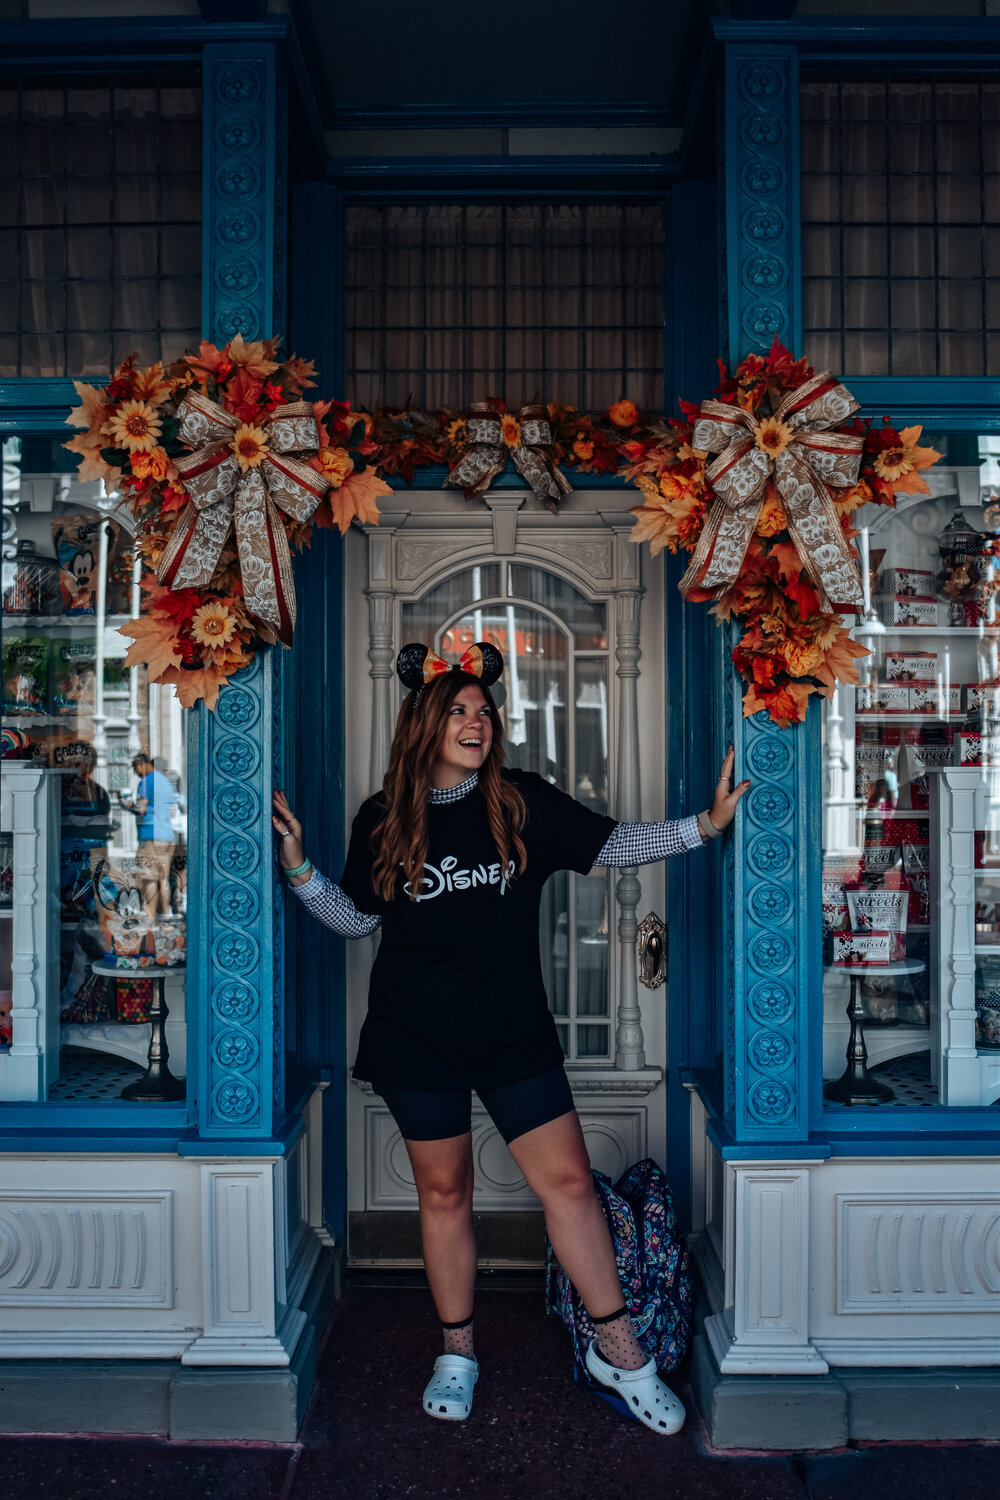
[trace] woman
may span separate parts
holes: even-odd
[[[273,799],[281,862],[294,892],[314,915],[345,936],[360,937],[382,928],[354,1073],[380,1093],[401,1131],[417,1186],[425,1267],[445,1342],[423,1397],[424,1410],[436,1417],[460,1421],[469,1415],[478,1368],[473,1349],[472,1312],[477,1260],[472,1218],[471,1090],[475,1089],[544,1210],[549,1240],[599,1330],[585,1360],[592,1377],[625,1398],[640,1421],[661,1434],[680,1430],[685,1413],[637,1342],[623,1299],[615,1258],[563,1064],[563,1055],[543,988],[538,942],[538,913],[543,882],[556,870],[644,864],[700,846],[728,826],[749,783],[730,789],[734,752],[726,756],[711,811],[677,822],[621,825],[580,805],[536,774],[503,769],[502,725],[488,687],[503,673],[503,659],[493,646],[480,642],[452,668],[419,644],[402,648],[396,670],[411,691],[400,711],[382,793],[365,801],[357,815],[340,886],[314,870],[303,851],[301,826],[280,791]]]

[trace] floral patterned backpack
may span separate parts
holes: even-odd
[[[606,1175],[594,1170],[595,1185],[613,1239],[621,1282],[638,1341],[647,1353],[654,1357],[660,1373],[675,1370],[686,1354],[692,1327],[692,1299],[689,1251],[677,1228],[675,1205],[665,1176],[655,1162],[647,1158],[630,1167],[614,1186]],[[547,1243],[546,1312],[561,1318],[570,1333],[578,1367],[582,1367],[586,1349],[595,1336],[595,1329],[581,1300]]]

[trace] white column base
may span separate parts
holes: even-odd
[[[731,1308],[723,1312],[711,1315],[705,1321],[704,1330],[721,1373],[739,1375],[826,1375],[830,1369],[828,1363],[811,1344],[777,1344],[767,1345],[755,1342],[752,1346],[745,1346],[738,1343],[733,1332]]]

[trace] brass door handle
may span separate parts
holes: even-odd
[[[651,912],[641,922],[638,929],[637,950],[640,982],[647,988],[657,988],[665,982],[666,968],[666,932],[665,925],[655,913]]]

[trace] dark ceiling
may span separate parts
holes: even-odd
[[[373,4],[344,5],[331,0],[298,0],[297,8],[312,36],[324,85],[324,112],[328,125],[422,123],[484,119],[500,124],[504,106],[511,106],[517,123],[585,123],[592,111],[594,124],[675,124],[681,120],[693,58],[694,34],[710,7],[699,0],[580,0],[574,5],[543,0],[531,6],[474,4],[466,0],[433,0],[418,6],[411,0],[378,0]]]

